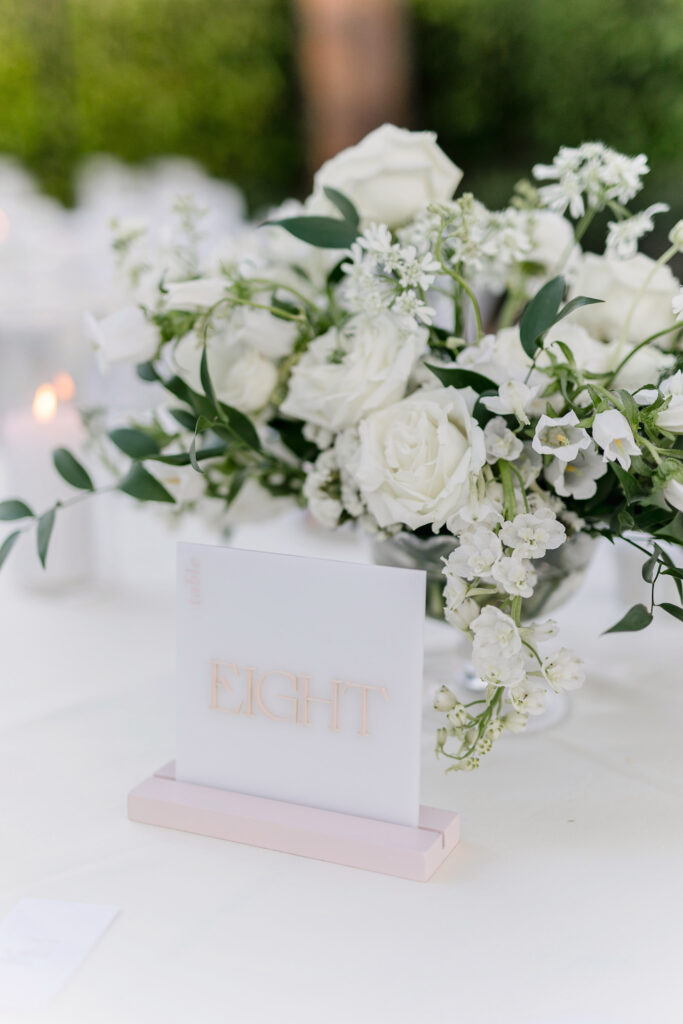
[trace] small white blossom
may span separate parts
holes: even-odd
[[[543,205],[559,213],[564,213],[568,207],[572,217],[576,219],[583,216],[586,209],[601,210],[611,199],[627,205],[642,188],[642,178],[649,170],[647,158],[642,154],[632,158],[619,153],[599,142],[585,143],[578,147],[561,147],[551,165],[536,165],[532,171],[537,180],[556,182],[542,187],[538,191]]]
[[[544,687],[536,685],[533,681],[527,678],[527,679],[514,686],[510,691],[510,698],[516,710],[526,714],[537,715],[542,713],[546,708],[547,691]]]
[[[513,596],[519,596],[527,598],[532,596],[537,579],[537,575],[531,562],[516,552],[511,556],[503,556],[493,567],[491,573],[494,579],[502,588],[507,593]]]
[[[506,546],[512,548],[520,558],[541,558],[547,551],[561,546],[566,541],[566,531],[550,509],[543,509],[533,513],[520,513],[511,521],[505,521],[500,532],[500,538]]]
[[[498,396],[487,396],[482,398],[482,404],[492,412],[502,415],[515,415],[520,424],[526,425],[530,422],[527,410],[538,394],[539,385],[530,386],[520,381],[512,379],[504,382],[499,388]]]
[[[579,419],[573,410],[561,417],[553,418],[544,414],[539,418],[532,444],[533,449],[540,454],[550,454],[564,462],[570,462],[574,460],[580,450],[588,447],[591,443],[589,435],[585,429],[577,426]]]
[[[592,427],[593,438],[598,446],[603,452],[603,461],[617,461],[623,470],[629,470],[631,463],[631,457],[640,454],[640,449],[636,443],[630,426],[623,414],[616,409],[609,409],[596,415]]]
[[[523,450],[523,443],[507,426],[505,420],[500,417],[495,417],[486,424],[484,431],[484,437],[487,455],[487,462],[494,463],[501,459],[508,461],[513,461],[519,457]]]
[[[666,203],[656,203],[626,219],[608,224],[608,234],[606,246],[606,257],[623,260],[631,258],[636,255],[640,238],[654,228],[653,216],[670,210]]]
[[[480,607],[474,599],[468,598],[456,607],[447,605],[444,612],[445,618],[448,623],[463,631],[467,631],[474,620],[479,615]]]
[[[522,627],[520,631],[523,639],[533,646],[546,642],[555,637],[559,630],[558,623],[554,620],[550,619],[543,622],[533,623],[526,627]]]
[[[494,495],[488,490],[486,498],[480,501],[473,501],[461,507],[447,522],[447,526],[450,532],[457,536],[471,527],[478,525],[493,528],[503,522],[502,507],[502,502],[494,499]]]
[[[585,672],[582,660],[566,648],[562,648],[543,660],[542,669],[545,679],[555,692],[573,690],[581,687],[585,680]]]
[[[597,489],[597,482],[607,471],[604,461],[594,447],[592,446],[578,452],[576,458],[569,462],[565,462],[555,459],[544,469],[544,476],[558,494],[564,497],[572,497],[578,500],[586,500],[594,496]]]

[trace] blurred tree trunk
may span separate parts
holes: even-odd
[[[410,59],[407,15],[402,0],[294,0],[298,15],[300,73],[306,110],[309,164],[311,171],[340,150],[355,143],[369,131],[387,121],[405,125],[410,119]]]

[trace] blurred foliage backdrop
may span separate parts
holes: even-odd
[[[102,150],[133,161],[164,153],[187,153],[245,189],[252,205],[306,190],[301,101],[297,90],[295,20],[288,0],[0,0],[0,150],[16,155],[38,174],[48,190],[69,200],[73,168],[84,154]],[[598,137],[628,153],[647,152],[654,170],[647,190],[683,210],[683,0],[406,0],[412,22],[416,100],[413,127],[435,127],[446,150],[467,171],[467,183],[492,205],[508,196],[514,180],[536,160],[549,160],[559,145]]]

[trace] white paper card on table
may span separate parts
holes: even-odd
[[[411,826],[418,824],[425,572],[204,545],[178,544],[176,776],[179,780]]]
[[[27,899],[20,900],[0,923],[0,1012],[37,1010],[43,1008],[60,991],[119,912],[116,907],[50,899]]]

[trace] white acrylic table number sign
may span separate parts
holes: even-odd
[[[418,879],[427,878],[458,840],[457,815],[419,806],[425,572],[185,543],[178,545],[177,610],[176,761],[129,795],[129,816],[135,819]]]

